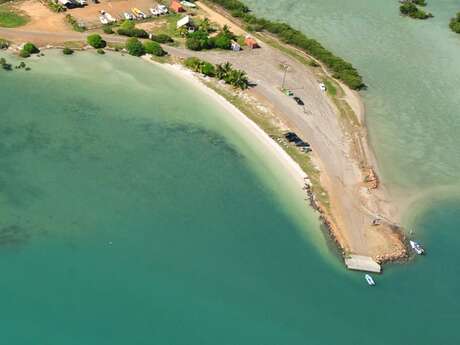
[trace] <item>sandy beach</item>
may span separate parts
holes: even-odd
[[[194,88],[198,89],[212,99],[236,121],[251,133],[251,136],[262,146],[266,149],[267,153],[273,157],[285,170],[292,180],[301,188],[305,185],[305,178],[308,177],[298,164],[269,136],[255,123],[223,97],[202,83],[196,74],[187,69],[181,65],[175,64],[163,64],[153,61],[149,55],[141,57],[146,61],[153,64],[186,81],[193,85]]]

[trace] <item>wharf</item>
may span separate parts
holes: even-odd
[[[375,260],[368,256],[356,255],[353,254],[345,258],[345,263],[348,269],[355,270],[370,272],[379,273],[381,272],[381,266]]]

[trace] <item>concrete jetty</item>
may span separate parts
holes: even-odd
[[[381,271],[381,266],[375,260],[368,256],[356,255],[353,254],[345,258],[345,263],[348,269],[355,270],[370,272],[380,273]]]

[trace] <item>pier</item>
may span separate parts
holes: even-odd
[[[345,263],[348,269],[355,270],[370,272],[379,273],[381,272],[381,266],[375,260],[368,256],[356,255],[353,254],[345,258]]]

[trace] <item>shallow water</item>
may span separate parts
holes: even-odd
[[[50,52],[43,58],[28,61],[33,70],[0,73],[1,122],[0,168],[0,303],[2,311],[0,340],[11,345],[47,344],[51,345],[152,344],[365,344],[372,338],[374,344],[417,342],[421,344],[458,344],[460,338],[455,329],[460,306],[455,294],[460,287],[457,265],[459,253],[446,251],[458,237],[451,222],[436,230],[440,220],[457,217],[460,210],[440,210],[429,217],[417,217],[423,240],[430,244],[428,256],[406,266],[390,267],[377,281],[377,288],[367,288],[361,274],[346,272],[332,252],[328,252],[315,217],[263,147],[254,146],[251,138],[205,95],[158,68],[134,58],[113,55],[79,54],[66,58]],[[444,241],[432,241],[437,235]]]

